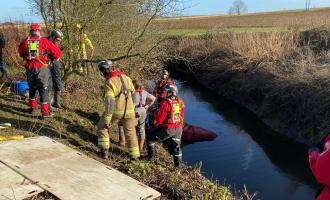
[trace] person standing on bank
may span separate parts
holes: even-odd
[[[5,80],[7,77],[7,72],[4,60],[3,59],[3,50],[6,44],[5,38],[3,34],[3,33],[0,32],[0,69],[1,75],[0,79]]]
[[[99,156],[105,159],[109,159],[110,138],[109,134],[109,130],[112,124],[119,120],[122,122],[124,130],[125,136],[127,139],[128,152],[131,159],[136,159],[140,157],[139,145],[137,140],[135,127],[136,123],[134,104],[132,98],[132,92],[134,91],[134,87],[132,82],[130,78],[122,72],[115,69],[113,63],[110,61],[101,61],[98,65],[100,71],[105,78],[104,97],[105,110],[99,122],[98,127],[98,145],[100,149]]]
[[[38,91],[40,96],[41,110],[42,117],[51,117],[49,108],[49,104],[48,87],[50,75],[48,63],[50,56],[55,60],[59,60],[61,56],[61,52],[59,48],[53,44],[46,38],[41,36],[41,30],[42,28],[40,24],[34,24],[36,23],[30,25],[30,35],[26,38],[20,43],[18,51],[20,55],[25,61],[26,74],[29,87],[29,107],[30,105],[29,113],[34,115],[34,112],[38,106],[38,102],[36,98],[36,92]]]
[[[184,108],[181,108],[180,104],[183,104],[178,101],[178,88],[174,85],[168,85],[165,89],[166,93],[166,97],[160,102],[160,108],[156,112],[154,120],[154,125],[155,129],[149,133],[147,133],[148,158],[151,159],[155,156],[155,142],[159,141],[164,143],[167,149],[173,157],[174,163],[176,167],[180,167],[182,161],[181,140],[183,128]]]
[[[141,151],[142,151],[144,146],[146,134],[145,127],[146,123],[145,125],[147,115],[147,111],[149,107],[151,107],[154,103],[156,99],[156,97],[147,92],[144,88],[143,84],[138,80],[133,80],[133,84],[135,88],[135,90],[132,95],[133,101],[134,102],[137,121],[136,131],[139,143],[140,152]],[[119,133],[119,142],[121,146],[125,146],[126,145],[124,131],[123,127],[121,122],[118,123]]]
[[[54,100],[51,106],[58,109],[61,109],[61,92],[62,88],[61,73],[60,68],[61,64],[59,60],[56,60],[50,56],[50,62],[49,60],[50,66],[50,71],[51,75],[49,87],[49,96],[51,93],[51,91],[54,91]],[[63,33],[59,30],[53,29],[50,33],[47,39],[59,48],[60,42],[63,38]]]
[[[144,146],[146,133],[145,132],[145,124],[147,115],[147,111],[149,107],[151,107],[154,103],[156,99],[156,97],[149,93],[145,90],[141,81],[137,80],[133,80],[134,88],[135,86],[135,91],[132,96],[133,96],[133,101],[135,106],[135,110],[137,114],[137,125],[136,130],[139,142],[140,151],[142,151],[142,150]]]

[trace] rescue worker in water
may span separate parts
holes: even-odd
[[[135,107],[132,98],[132,93],[135,89],[133,85],[132,80],[122,72],[115,70],[113,63],[110,61],[101,61],[98,65],[99,69],[103,75],[106,79],[104,87],[104,98],[105,110],[102,117],[99,122],[98,127],[99,130],[98,135],[98,145],[100,149],[99,156],[105,159],[109,159],[109,150],[110,144],[109,129],[115,122],[119,120],[122,122],[128,148],[128,152],[131,159],[136,159],[140,157],[139,145],[138,144],[135,127],[136,123],[135,112]]]
[[[165,88],[166,93],[166,97],[161,101],[159,110],[157,110],[155,116],[153,124],[155,129],[148,133],[147,136],[148,158],[151,159],[155,156],[155,142],[159,141],[164,143],[167,149],[173,157],[175,166],[178,167],[181,165],[182,161],[181,139],[183,128],[184,109],[179,105],[181,104],[178,100],[178,88],[174,85],[170,85]]]
[[[320,192],[316,197],[317,200],[329,200],[330,198],[330,133],[328,133],[321,142],[317,145],[309,149],[309,159],[310,167],[314,176],[318,182],[325,186],[323,188]]]

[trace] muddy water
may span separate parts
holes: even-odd
[[[202,170],[205,176],[230,186],[236,190],[241,190],[245,184],[250,193],[258,192],[255,199],[276,200],[304,200],[313,199],[318,187],[308,167],[307,154],[307,147],[296,143],[284,137],[279,135],[267,127],[250,112],[230,101],[221,98],[191,83],[179,83],[179,90],[180,94],[186,103],[186,123],[193,124],[211,130],[219,135],[215,141],[209,142],[198,143],[191,145],[185,146],[183,150],[183,160],[189,164],[192,165],[202,160]]]

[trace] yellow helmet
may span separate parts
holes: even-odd
[[[81,29],[81,24],[77,23],[76,26],[77,29]]]

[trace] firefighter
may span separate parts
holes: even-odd
[[[104,93],[105,111],[98,125],[99,130],[98,137],[98,145],[100,149],[99,153],[101,158],[108,159],[109,157],[109,149],[110,145],[109,130],[112,124],[119,120],[122,122],[127,143],[128,147],[128,151],[130,158],[135,159],[140,157],[139,145],[137,140],[135,127],[136,123],[134,106],[132,98],[132,92],[134,91],[134,87],[132,82],[130,78],[122,72],[114,69],[114,64],[110,61],[101,61],[98,65],[99,69],[103,75],[106,79],[104,89]]]
[[[54,91],[54,100],[52,105],[51,106],[58,109],[61,109],[61,93],[62,85],[60,67],[61,63],[50,56],[50,62],[49,60],[50,66],[50,71],[51,75],[49,87],[49,95],[52,90]],[[60,42],[63,38],[63,33],[59,30],[53,29],[47,38],[48,40],[58,47]]]
[[[85,30],[86,26],[82,26],[82,25],[78,23],[76,26],[77,31],[76,35],[78,60],[87,60],[88,58],[86,47],[90,49],[91,51],[89,58],[92,59],[94,52],[94,47],[91,41],[85,32]],[[79,72],[82,73],[87,74],[87,63],[83,61],[80,62],[81,65],[79,67]]]
[[[36,91],[38,91],[40,96],[41,109],[41,113],[43,117],[47,117],[51,116],[49,111],[49,107],[48,103],[49,99],[48,92],[48,87],[50,75],[48,64],[49,57],[51,57],[55,60],[59,60],[61,56],[61,52],[59,48],[53,44],[46,38],[41,36],[41,25],[33,23],[30,27],[30,35],[20,43],[19,48],[19,53],[21,57],[25,60],[26,75],[29,87],[29,107],[30,105],[29,113],[33,114],[36,109],[38,105],[36,98]]]
[[[3,48],[4,48],[6,43],[5,38],[3,34],[3,33],[0,32],[0,65],[1,79],[4,80],[7,78],[7,72],[4,60],[3,59]]]
[[[182,161],[181,140],[184,112],[184,108],[180,108],[180,103],[177,98],[178,94],[178,88],[174,85],[170,85],[165,88],[166,93],[166,97],[161,101],[159,109],[156,113],[154,119],[154,127],[156,128],[147,134],[147,139],[148,155],[149,159],[153,158],[155,154],[155,142],[158,141],[163,142],[170,153],[173,157],[175,166],[178,167],[181,165]]]
[[[165,98],[166,97],[165,88],[168,85],[173,85],[173,81],[171,80],[169,76],[169,72],[167,70],[163,70],[162,76],[160,80],[157,81],[155,87],[153,91],[153,95],[156,96],[156,97],[159,103],[163,98]]]
[[[313,174],[317,181],[323,185],[324,185],[324,187],[316,197],[317,200],[329,200],[330,198],[330,145],[330,134],[329,132],[320,143],[314,147],[313,147],[309,149],[309,162],[311,170]]]

